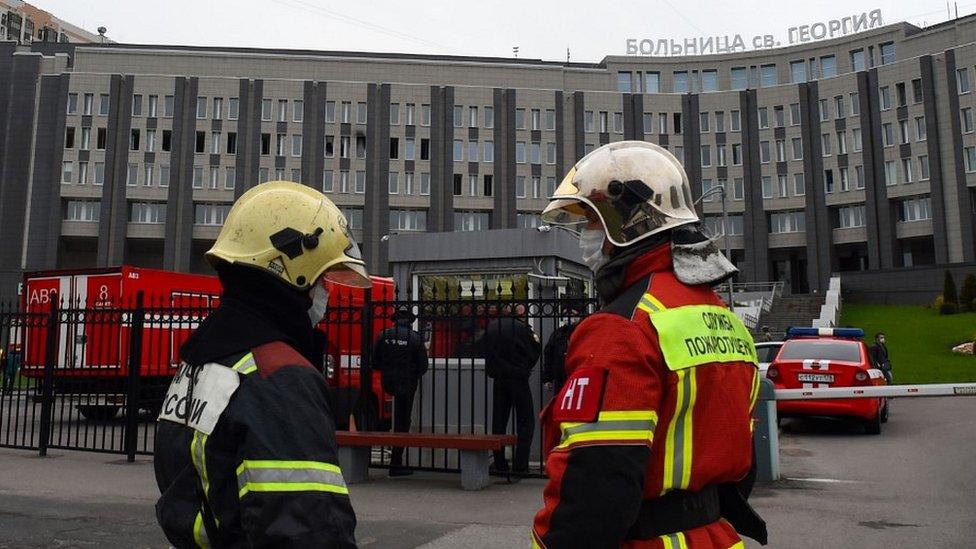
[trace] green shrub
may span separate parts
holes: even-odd
[[[943,302],[939,310],[940,314],[945,315],[951,315],[956,313],[958,308],[957,303],[947,302]]]
[[[943,297],[945,303],[958,304],[958,297],[955,284],[951,272],[947,269],[945,273]]]
[[[934,309],[939,310],[941,309],[944,302],[943,296],[942,295],[938,295],[935,300],[932,306]]]
[[[959,296],[959,303],[964,311],[974,311],[973,304],[974,300],[976,300],[976,275],[970,273],[965,278]]]

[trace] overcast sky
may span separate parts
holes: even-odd
[[[842,18],[880,8],[886,24],[903,20],[920,26],[947,20],[945,0],[818,1],[688,0],[539,0],[467,2],[463,0],[369,0],[358,2],[335,2],[316,0],[36,0],[30,2],[92,32],[104,25],[111,40],[134,43],[237,46],[276,48],[402,52],[511,57],[513,46],[520,46],[519,57],[565,60],[568,47],[573,61],[597,61],[608,55],[623,55],[627,38],[650,39],[741,34],[747,44],[756,34],[772,34],[785,43],[789,27]],[[959,15],[976,13],[976,0],[958,1]]]

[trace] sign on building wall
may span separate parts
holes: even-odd
[[[882,14],[880,8],[871,11],[836,19],[811,23],[788,28],[786,32],[787,40],[785,44],[776,35],[770,34],[754,35],[751,39],[745,38],[740,34],[719,36],[689,37],[681,39],[667,38],[627,38],[626,43],[626,54],[648,56],[678,56],[723,54],[754,50],[761,50],[834,38],[883,26]]]

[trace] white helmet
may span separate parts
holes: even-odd
[[[569,224],[585,222],[584,203],[599,216],[608,240],[616,246],[624,247],[666,230],[696,222],[700,220],[694,209],[691,190],[687,175],[678,160],[667,150],[657,145],[641,141],[621,141],[602,146],[583,157],[566,175],[542,215],[543,221],[554,224]]]

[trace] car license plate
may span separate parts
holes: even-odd
[[[831,374],[821,374],[803,373],[799,373],[797,377],[800,382],[823,383],[833,383],[835,380],[835,376]]]

